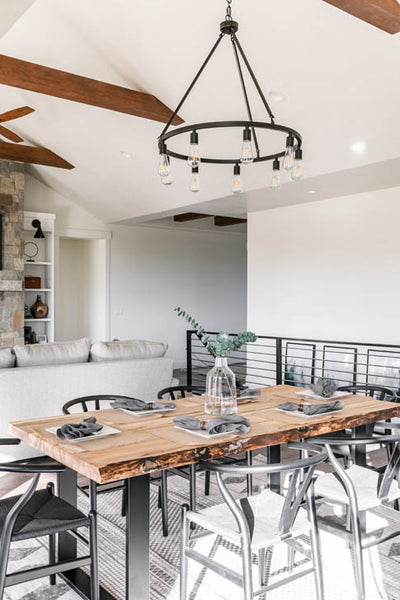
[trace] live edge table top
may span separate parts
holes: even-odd
[[[19,438],[23,442],[98,483],[105,483],[145,474],[153,471],[216,458],[258,448],[281,444],[301,438],[305,438],[359,426],[400,415],[400,404],[375,400],[369,397],[350,395],[340,399],[346,404],[342,411],[310,418],[292,415],[275,410],[276,405],[288,400],[301,401],[296,392],[302,389],[285,384],[261,389],[261,394],[252,401],[239,405],[239,413],[251,421],[250,431],[244,434],[229,434],[212,439],[205,439],[174,427],[173,418],[178,415],[193,415],[203,420],[211,417],[203,412],[203,397],[194,397],[177,400],[177,409],[171,413],[140,416],[131,415],[121,410],[112,409],[9,423],[9,433]],[[117,428],[121,433],[102,438],[76,442],[62,441],[45,429],[69,422],[77,422],[93,414],[100,423]]]

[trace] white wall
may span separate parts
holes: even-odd
[[[67,340],[87,337],[92,340],[105,339],[107,319],[106,310],[106,260],[105,241],[67,238],[61,238],[59,246],[59,258],[58,265],[59,271],[56,310],[56,327],[55,334],[57,340]]]
[[[400,283],[399,270],[400,248],[400,187],[249,214],[248,227],[248,327],[260,334],[339,340],[391,343],[400,343]]]
[[[185,365],[185,322],[173,312],[173,307],[180,306],[197,318],[207,330],[238,330],[245,329],[246,313],[246,237],[206,232],[176,231],[138,227],[118,227],[113,233],[111,260],[112,337],[124,338],[143,338],[166,341],[169,345],[169,355],[174,357],[177,365]]]
[[[185,365],[185,336],[186,324],[175,315],[173,308],[179,304],[194,315],[207,329],[236,331],[245,329],[246,317],[246,237],[221,232],[181,231],[144,227],[111,226],[103,223],[73,202],[52,190],[31,176],[27,176],[25,195],[25,210],[56,213],[56,239],[63,240],[65,235],[75,237],[81,229],[82,235],[112,231],[110,254],[110,338],[140,338],[164,341],[169,344],[169,355],[174,357],[176,366]],[[61,306],[58,312],[59,320],[67,321],[57,339],[74,337],[68,332],[82,331],[82,324],[76,324],[76,315],[69,316]],[[59,268],[56,278],[56,300],[65,293],[68,282],[61,280]],[[73,252],[64,269],[80,270],[79,255]],[[101,325],[97,319],[97,326],[90,325],[93,339],[100,337]],[[69,328],[74,321],[74,329]]]

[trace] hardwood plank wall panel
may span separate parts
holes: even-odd
[[[339,413],[319,415],[313,418],[299,417],[274,410],[276,405],[286,400],[299,401],[295,393],[299,388],[284,385],[261,389],[261,395],[256,400],[239,406],[239,413],[250,420],[252,429],[247,433],[220,437],[216,439],[205,439],[174,429],[173,419],[176,415],[189,414],[202,419],[211,418],[203,413],[203,398],[188,398],[177,401],[177,410],[170,415],[138,417],[119,410],[111,409],[51,418],[17,422],[9,424],[9,432],[36,449],[99,483],[111,482],[157,470],[225,456],[305,438],[367,424],[400,415],[400,404],[378,401],[367,397],[350,395],[344,398],[345,408]],[[75,422],[90,415],[95,416],[99,422],[120,429],[121,433],[113,436],[76,443],[60,440],[45,429],[69,422]]]
[[[173,112],[157,98],[152,95],[56,69],[4,55],[0,55],[0,83],[6,85],[65,99],[136,116],[166,123]],[[174,126],[184,122],[180,117],[176,116],[173,122]]]

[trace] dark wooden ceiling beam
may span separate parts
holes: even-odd
[[[198,213],[194,213],[188,212],[190,213],[184,213],[177,215],[176,214],[173,218],[174,222],[186,222],[194,220],[206,218],[211,216],[213,215]]]
[[[9,160],[20,162],[36,164],[67,169],[73,169],[74,166],[50,150],[45,148],[21,145],[0,141],[0,159]]]
[[[395,0],[323,0],[326,2],[366,22],[391,34],[395,34],[400,32],[400,4]]]
[[[78,102],[165,123],[169,120],[172,111],[158,99],[152,95],[52,68],[0,54],[0,84],[6,85],[72,101]],[[172,123],[176,125],[184,121],[177,115]]]
[[[214,225],[218,227],[222,227],[232,225],[247,223],[247,219],[243,218],[238,218],[219,216],[215,216],[214,219]]]

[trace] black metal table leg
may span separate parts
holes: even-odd
[[[58,495],[76,507],[77,504],[77,473],[71,469],[68,469],[58,474]],[[90,577],[81,569],[74,569],[60,574],[66,583],[79,595],[86,600],[90,600]],[[74,559],[77,554],[77,540],[68,533],[60,533],[58,537],[58,552],[59,560]],[[115,600],[115,597],[101,587],[100,590],[100,600]]]
[[[126,527],[126,600],[149,600],[150,589],[149,548],[149,532],[150,522],[149,515],[150,483],[148,474],[143,476],[132,477],[127,480],[127,504]]]
[[[280,445],[276,445],[272,446],[268,446],[267,451],[268,449],[267,456],[268,464],[279,463],[281,456],[281,450]],[[269,485],[271,490],[280,494],[281,490],[280,473],[273,473],[269,475]]]
[[[367,463],[367,447],[364,445],[355,445],[355,461],[358,466],[366,467]],[[365,437],[368,435],[367,426],[359,426],[355,428],[355,437]]]

